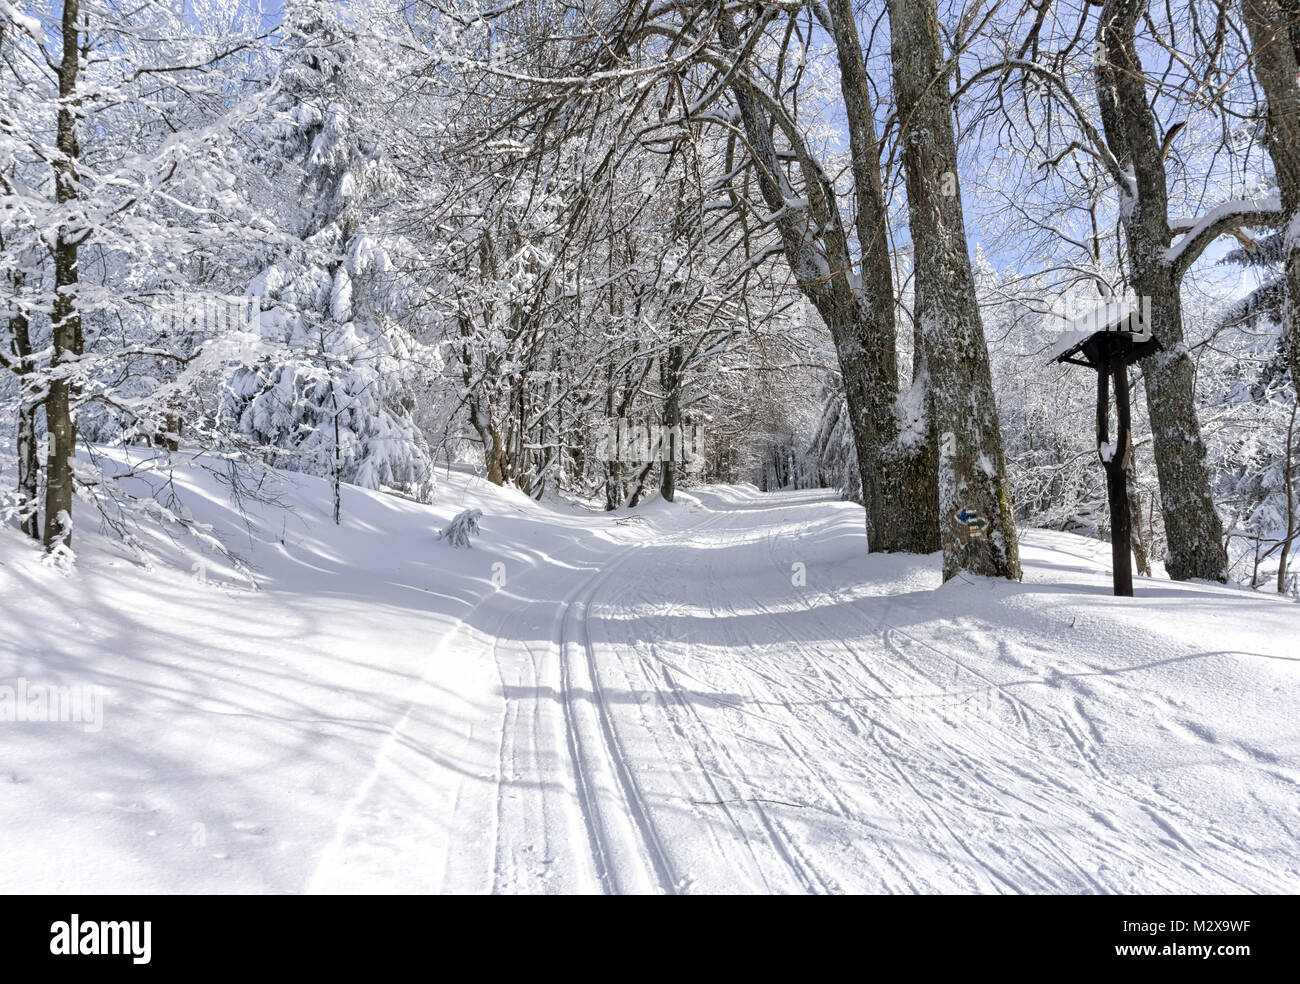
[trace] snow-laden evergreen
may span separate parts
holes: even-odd
[[[295,238],[250,284],[247,292],[259,302],[255,329],[264,343],[255,360],[230,374],[221,413],[234,422],[234,429],[262,448],[272,463],[372,489],[391,486],[426,498],[432,493],[433,475],[429,444],[412,419],[420,387],[437,365],[437,351],[419,336],[420,319],[412,317],[413,288],[389,252],[402,246],[382,224],[400,188],[400,179],[383,150],[383,123],[366,97],[366,88],[380,82],[365,68],[380,51],[377,39],[363,40],[335,4],[297,0],[285,7],[285,61],[275,81],[277,97],[268,107],[258,135],[265,137],[259,157],[272,172],[271,181],[285,198],[284,222]]]

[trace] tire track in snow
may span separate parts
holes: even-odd
[[[830,742],[836,754],[863,763],[860,777],[866,781],[878,802],[890,802],[896,819],[900,817],[900,799],[894,791],[905,790],[915,798],[922,813],[931,820],[928,825],[914,815],[907,819],[912,831],[937,856],[944,856],[943,845],[931,835],[935,825],[944,827],[954,845],[970,853],[964,842],[945,824],[928,798],[921,795],[889,750],[881,742],[876,732],[883,724],[855,708],[845,688],[837,686],[829,693],[808,688],[792,676],[785,660],[775,663],[767,661],[773,671],[762,675],[767,682],[767,700],[783,706],[793,726],[781,731],[782,740],[792,751],[796,762],[828,790],[833,786],[844,789],[844,780],[833,776],[825,763],[832,761],[831,748],[812,739],[814,734]],[[873,833],[869,843],[877,858],[900,876],[907,891],[917,890],[906,860],[896,851],[886,852]],[[826,671],[820,664],[821,652],[811,653],[801,642],[791,639],[781,645],[799,656],[812,676],[826,679]],[[864,743],[855,744],[841,736],[842,728],[828,727],[814,716],[814,707],[831,712],[838,722],[850,724],[850,733],[870,741],[878,754],[872,756]],[[746,591],[747,601],[758,612],[778,622],[783,613],[769,609],[752,591]],[[756,654],[770,647],[750,632],[738,630],[735,636]],[[774,560],[774,536],[770,533],[758,541],[743,541],[743,535],[736,541],[762,543],[766,546],[769,564]],[[967,891],[979,891],[981,883],[968,879],[952,866],[952,874],[964,882]],[[781,691],[793,691],[801,700],[793,701],[772,689],[773,685]],[[859,802],[862,811],[861,796],[845,789],[848,796]],[[833,706],[844,706],[848,718],[833,710]],[[828,629],[827,638],[836,637],[821,619],[818,625]],[[978,867],[988,867],[972,856]],[[884,771],[872,761],[885,763]],[[819,769],[812,763],[823,763]]]
[[[787,790],[770,792],[750,775],[753,764],[738,757],[723,737],[728,732],[703,720],[688,692],[678,683],[670,661],[660,658],[650,660],[638,654],[642,676],[671,698],[679,724],[676,731],[704,772],[700,773],[738,835],[750,844],[751,853],[757,844],[756,833],[794,880],[792,887],[805,891],[831,892],[844,890],[838,876],[829,880],[823,872],[824,864],[807,853],[807,849],[765,805],[763,801],[782,802],[791,797],[804,798]],[[796,759],[833,805],[829,808],[813,802],[789,803],[793,806],[821,811],[847,824],[860,822],[849,812],[842,790],[837,790],[827,776],[811,767],[809,755],[799,755],[785,735],[791,721],[776,725],[776,742],[760,742],[748,734],[751,744],[762,745]],[[737,675],[727,681],[729,685],[739,682],[739,675],[749,671],[758,651],[752,638],[734,633],[724,642]],[[717,587],[732,583],[729,577],[712,576],[704,578],[710,615],[719,615]],[[767,701],[750,686],[744,688],[755,703],[776,703],[769,697]],[[742,806],[749,821],[748,827],[740,822],[732,806]],[[723,543],[719,551],[725,556],[743,533]],[[732,518],[746,511],[742,509],[719,515],[719,521]],[[718,782],[726,783],[735,789],[734,795],[726,796]],[[762,795],[747,795],[741,786],[749,786]],[[643,604],[649,599],[644,589],[636,599]],[[770,874],[760,867],[760,875],[766,882]],[[713,574],[715,561],[710,555],[709,570]],[[658,662],[658,672],[649,663]],[[728,571],[737,566],[730,562]]]
[[[602,581],[640,550],[639,543],[596,572],[576,594],[586,596],[565,603],[558,642],[562,695],[568,729],[569,750],[580,785],[583,808],[606,891],[644,893],[655,889],[672,894],[676,889],[676,878],[614,730],[593,656],[586,619],[591,600]],[[628,870],[635,855],[650,871]],[[613,774],[612,784],[597,771]],[[572,639],[570,625],[576,626],[578,639]],[[593,753],[601,757],[599,764],[592,761]],[[623,840],[623,846],[611,843],[612,839]],[[580,651],[571,657],[571,649]],[[639,841],[639,847],[628,846]]]
[[[634,651],[637,676],[667,700],[659,702],[671,723],[677,749],[665,748],[663,738],[668,731],[648,729],[665,762],[696,761],[700,771],[673,769],[681,798],[696,807],[705,804],[717,806],[755,866],[752,870],[770,891],[773,875],[786,874],[778,881],[797,891],[829,893],[842,890],[836,879],[827,880],[819,865],[764,802],[781,803],[780,794],[748,795],[742,786],[749,786],[757,793],[767,793],[764,785],[753,780],[743,761],[722,737],[730,732],[709,723],[696,708],[690,692],[679,683],[668,659],[651,659]],[[638,569],[638,579],[609,603],[619,602],[625,616],[639,608],[662,608],[662,601],[651,594],[660,585],[646,582],[654,570]],[[686,534],[697,538],[701,532],[716,530],[720,524],[748,511],[743,508],[720,511],[704,524]],[[710,614],[716,614],[716,585],[730,583],[729,577],[705,577]],[[737,663],[748,663],[749,646],[740,646],[729,651]],[[768,869],[758,855],[762,846],[780,866],[780,872]],[[839,812],[811,803],[789,803],[795,807],[823,810],[840,819],[849,819]],[[699,793],[690,788],[693,781],[704,786],[713,800],[699,800]],[[611,650],[622,663],[625,677],[631,667],[616,644]],[[696,809],[694,813],[709,825],[715,818]],[[631,606],[625,598],[629,592],[636,594]],[[677,535],[657,545],[671,546]],[[714,569],[712,556],[708,564],[711,575]],[[723,786],[730,786],[734,792],[729,796]],[[784,739],[778,731],[778,743]]]
[[[693,806],[693,814],[702,821],[715,848],[720,854],[733,856],[739,843],[750,863],[744,866],[756,875],[764,891],[771,892],[774,888],[756,850],[755,831],[745,827],[735,807],[743,807],[752,820],[757,816],[752,805],[737,792],[732,796],[726,795],[718,782],[735,783],[728,776],[719,753],[721,745],[691,705],[690,699],[665,666],[662,673],[656,673],[644,657],[636,652],[639,676],[655,693],[654,708],[660,708],[673,727],[666,729],[652,727],[646,709],[642,707],[642,723],[659,753],[661,762],[680,762],[683,758],[681,747],[669,747],[665,740],[671,734],[670,743],[677,746],[685,744],[699,768],[698,776],[704,790],[691,789],[690,775],[680,767],[671,769],[678,799]],[[765,830],[764,840],[785,863],[804,890],[812,889],[812,883],[797,865],[766,818],[760,818],[757,825]],[[734,834],[730,840],[720,837],[714,828],[713,817],[705,815],[698,807],[709,801],[720,808]],[[637,579],[629,583],[629,587],[640,587],[635,601],[642,604],[650,599],[645,590],[646,570],[642,568]],[[714,515],[689,532],[692,537],[717,526],[723,515]],[[633,610],[626,604],[627,588],[606,603],[613,607],[615,601],[621,603],[617,609],[625,614]],[[620,645],[614,644],[610,649],[622,663],[625,677],[630,681]],[[701,795],[712,795],[713,801],[702,800]],[[658,643],[650,642],[653,651]]]

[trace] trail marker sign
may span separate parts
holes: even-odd
[[[981,517],[977,511],[963,508],[952,515],[956,522],[957,534],[963,546],[969,543],[970,539],[982,537],[988,525],[988,521]]]

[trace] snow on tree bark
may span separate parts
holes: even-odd
[[[1300,10],[1288,10],[1277,0],[1240,0],[1252,44],[1255,75],[1266,96],[1267,106],[1266,143],[1272,158],[1283,210],[1285,291],[1282,313],[1283,345],[1294,384],[1300,392],[1300,231],[1300,55],[1288,31],[1297,29]]]
[[[9,318],[11,367],[18,379],[19,389],[15,438],[18,469],[18,489],[21,499],[23,514],[19,523],[20,530],[29,537],[40,540],[42,535],[39,519],[39,449],[37,435],[37,412],[42,401],[32,359],[33,354],[29,318],[25,310],[17,306]],[[25,277],[22,272],[11,274],[15,297],[20,293]],[[0,235],[0,250],[4,249],[4,238]]]
[[[47,484],[43,541],[47,551],[54,551],[59,544],[70,548],[74,482],[73,461],[76,451],[76,419],[71,408],[73,383],[59,369],[76,361],[82,355],[82,327],[77,295],[79,247],[85,231],[72,227],[66,219],[58,228],[53,250],[55,295],[52,309],[53,349],[51,380],[45,406],[49,442],[46,470]],[[62,51],[58,71],[59,103],[56,142],[59,156],[53,163],[56,199],[64,207],[78,200],[79,141],[78,136],[78,82],[80,66],[79,35],[80,3],[76,0],[65,0],[62,10]]]
[[[760,192],[775,216],[787,260],[801,290],[817,310],[831,334],[836,349],[861,476],[870,551],[930,552],[937,544],[937,526],[933,506],[934,460],[925,441],[906,446],[899,441],[893,288],[883,236],[884,209],[879,189],[878,152],[865,77],[855,71],[862,57],[855,30],[845,23],[846,10],[837,6],[836,33],[841,60],[850,65],[845,98],[851,100],[853,151],[860,212],[860,229],[867,230],[864,252],[864,299],[851,285],[852,262],[835,199],[835,188],[805,148],[797,147],[805,179],[807,203],[797,201],[785,177],[784,166],[772,138],[771,122],[749,81],[738,73],[732,85],[751,152],[755,155]],[[740,46],[736,28],[725,15],[719,22],[721,41],[734,52]]]
[[[952,108],[941,49],[935,0],[889,0],[895,99],[900,109],[900,136],[915,259],[916,305],[922,345],[919,353],[929,380],[929,404],[939,445],[938,496],[945,580],[964,570],[983,575],[1020,579],[1019,550],[986,345],[966,238],[959,189]],[[963,511],[976,513],[987,525],[982,536],[965,536],[956,515]]]
[[[1167,570],[1172,579],[1225,580],[1227,563],[1222,524],[1215,507],[1195,399],[1195,369],[1184,339],[1181,308],[1180,281],[1186,262],[1172,262],[1168,252],[1171,239],[1164,154],[1148,99],[1145,77],[1135,42],[1136,25],[1146,9],[1145,0],[1106,0],[1098,25],[1097,96],[1107,144],[1126,181],[1120,184],[1120,220],[1125,231],[1132,286],[1139,297],[1151,297],[1152,331],[1163,350],[1143,363],[1143,376],[1168,545]]]
[[[681,401],[683,356],[682,345],[671,345],[661,361],[661,381],[664,393],[663,427],[667,435],[677,435],[681,422]],[[669,502],[674,501],[677,483],[677,460],[681,449],[674,443],[670,443],[662,449],[660,492],[663,498]]]
[[[838,57],[841,90],[845,103],[857,209],[856,223],[861,261],[861,318],[866,328],[862,333],[864,363],[858,376],[863,392],[858,402],[855,437],[860,431],[875,453],[867,466],[875,478],[870,507],[875,510],[869,544],[872,550],[931,552],[941,547],[938,517],[937,448],[925,400],[914,407],[922,422],[900,421],[897,345],[896,304],[888,236],[888,210],[884,199],[879,164],[880,150],[874,122],[874,110],[860,41],[850,0],[829,0],[828,9]],[[903,440],[904,431],[919,430],[912,440]],[[914,381],[920,375],[920,363],[914,369]]]

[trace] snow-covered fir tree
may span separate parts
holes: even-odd
[[[436,351],[418,338],[410,288],[392,255],[402,244],[384,231],[382,214],[401,184],[383,149],[383,122],[370,98],[379,81],[367,67],[382,44],[334,3],[296,0],[285,9],[286,53],[271,114],[264,127],[264,159],[283,198],[281,220],[298,241],[281,251],[248,288],[260,306],[258,357],[230,375],[224,413],[275,465],[328,477],[334,482],[336,522],[340,512],[340,484],[345,482],[369,488],[394,487],[426,499],[431,494],[433,474],[427,443],[413,421],[416,385],[436,364]]]

